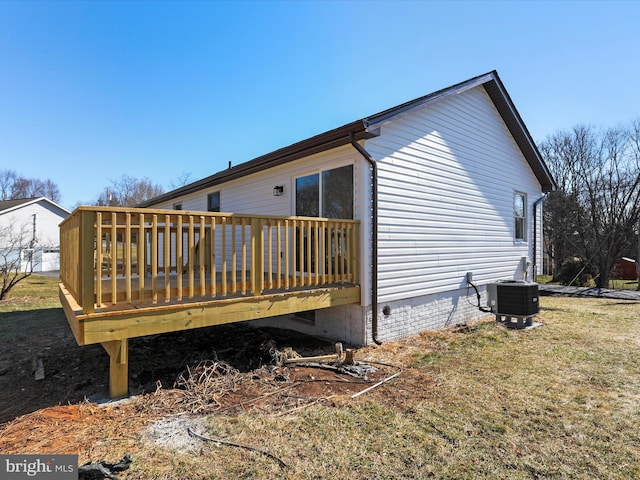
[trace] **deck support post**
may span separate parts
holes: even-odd
[[[123,397],[128,395],[128,338],[110,341],[100,343],[110,356],[110,377],[109,381],[110,395],[112,399]]]

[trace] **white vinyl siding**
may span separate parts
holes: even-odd
[[[531,257],[533,241],[515,242],[513,203],[515,191],[523,193],[527,201],[525,238],[529,239],[532,231],[532,204],[542,196],[541,187],[482,86],[393,118],[380,126],[380,136],[365,141],[364,146],[378,162],[378,264],[378,303],[409,299],[467,288],[465,272],[473,272],[474,283],[480,286],[497,280],[517,277],[522,257]],[[369,165],[352,146],[347,145],[187,195],[172,201],[182,203],[184,210],[207,211],[207,194],[220,190],[220,205],[222,212],[293,216],[295,210],[295,178],[350,164],[354,164],[354,218],[361,220],[361,282],[364,305],[369,305],[371,258]],[[540,262],[542,224],[538,223],[538,266]],[[284,195],[274,197],[273,190],[275,185],[284,185]],[[154,206],[158,208],[171,208],[172,202]]]
[[[294,215],[295,210],[294,195],[296,178],[312,173],[316,173],[347,165],[354,165],[354,218],[359,219],[359,186],[362,182],[360,169],[355,165],[362,160],[358,153],[354,151],[353,147],[349,146],[334,149],[330,151],[315,155],[296,161],[206,189],[162,204],[155,205],[151,208],[172,208],[173,203],[182,202],[182,210],[207,211],[207,195],[216,191],[220,191],[220,207],[222,212],[226,212],[283,216]],[[274,197],[273,190],[276,185],[284,185],[284,195]]]
[[[530,256],[530,246],[523,242],[514,242],[513,202],[515,189],[524,193],[528,201],[527,212],[531,211],[533,201],[542,195],[540,186],[484,89],[479,87],[396,118],[381,127],[381,136],[366,141],[365,148],[378,160],[379,218],[379,272],[378,295],[380,303],[464,288],[466,272],[473,272],[474,283],[483,284],[500,279],[514,277],[522,256]],[[526,231],[531,231],[530,212]]]

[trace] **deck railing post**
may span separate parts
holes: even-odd
[[[83,313],[87,314],[95,312],[95,277],[96,247],[97,244],[95,236],[96,211],[82,210],[80,224],[80,276],[81,280],[80,285],[80,296]]]
[[[351,230],[351,250],[352,254],[351,255],[352,265],[351,269],[352,273],[351,283],[359,283],[359,256],[359,224],[353,224]]]
[[[251,267],[252,291],[254,295],[260,295],[264,278],[263,258],[264,256],[263,233],[262,220],[255,217],[251,219]]]

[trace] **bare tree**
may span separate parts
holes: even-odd
[[[133,207],[142,202],[158,196],[164,192],[163,188],[160,185],[154,184],[147,178],[137,179],[127,175],[123,175],[115,180],[111,180],[111,185],[105,188],[103,192],[99,197],[96,203],[97,205],[114,206],[126,206]]]
[[[13,287],[23,280],[29,277],[33,272],[36,265],[36,258],[34,255],[34,246],[28,232],[29,231],[28,224],[19,228],[14,225],[5,225],[0,227],[0,301],[4,300]]]
[[[29,198],[41,197],[43,196],[55,202],[60,202],[61,196],[58,186],[49,179],[43,180],[23,177],[13,170],[6,169],[0,171],[0,200],[5,200]]]
[[[613,128],[599,132],[591,127],[578,126],[569,132],[559,132],[540,144],[540,148],[558,183],[558,191],[551,194],[546,206],[546,236],[552,248],[556,268],[568,256],[578,256],[586,262],[586,266],[594,276],[597,286],[604,287],[608,286],[612,270],[617,259],[632,246],[635,229],[640,212],[640,122],[636,122],[629,128]]]
[[[175,181],[171,182],[170,187],[172,189],[176,189],[186,185],[190,183],[192,175],[191,172],[185,172],[187,171],[183,172],[177,177]]]
[[[56,184],[50,180],[30,179],[23,177],[18,177],[14,183],[12,196],[15,198],[31,198],[44,196],[55,202],[59,202],[61,197],[60,192]]]
[[[18,175],[14,170],[5,169],[0,171],[0,200],[8,200],[12,199],[12,193],[14,182]]]

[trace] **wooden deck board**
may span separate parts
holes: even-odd
[[[360,287],[351,285],[339,285],[328,287],[314,288],[310,287],[297,289],[266,292],[259,296],[247,295],[203,298],[195,297],[189,300],[153,303],[148,301],[129,304],[110,305],[97,309],[94,313],[84,314],[69,292],[60,283],[60,297],[67,317],[79,345],[106,342],[128,338],[263,318],[352,303],[358,303],[360,299]]]

